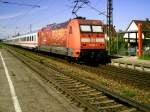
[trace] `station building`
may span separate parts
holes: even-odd
[[[125,33],[123,38],[126,40],[124,41],[128,43],[128,51],[130,55],[135,56],[137,55],[138,49],[138,24],[141,23],[142,25],[142,31],[143,47],[143,52],[146,54],[150,55],[150,23],[149,19],[145,19],[147,20],[132,20],[127,29]]]

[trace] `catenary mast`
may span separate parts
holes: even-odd
[[[112,36],[111,27],[113,27],[113,0],[107,0],[107,35],[109,39],[108,47],[109,53],[110,55],[111,53],[111,40]]]

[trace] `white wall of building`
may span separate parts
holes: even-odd
[[[128,29],[126,30],[130,32],[131,31],[138,31],[138,27],[135,23],[134,20],[130,25]],[[129,38],[134,39],[136,39],[136,33],[130,33],[129,36]],[[124,38],[128,38],[128,33],[125,33]],[[144,35],[142,33],[142,37],[144,40]],[[137,33],[137,37],[138,39],[138,35]]]

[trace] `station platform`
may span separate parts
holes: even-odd
[[[138,70],[149,72],[150,72],[150,61],[148,60],[144,60],[137,58],[139,57],[133,56],[125,56],[121,57],[121,56],[118,58],[112,59],[112,63],[111,64],[116,66],[120,66],[128,68],[131,68],[135,70],[135,69]]]
[[[0,49],[0,112],[83,112],[71,102],[63,95],[59,92],[52,86],[47,85],[38,75],[19,60],[12,55],[4,49]]]

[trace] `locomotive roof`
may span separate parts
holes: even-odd
[[[52,24],[49,24],[41,29],[43,31],[44,30],[46,31],[46,30],[55,30],[56,29],[64,28],[67,27],[67,26],[71,20],[74,20],[77,19],[81,21],[81,20],[84,20],[82,22],[84,21],[86,23],[88,21],[89,22],[89,21],[100,21],[101,22],[100,20],[86,20],[86,18],[74,18],[74,19],[70,19],[70,20],[61,23],[52,23]],[[84,21],[85,20],[85,21]]]
[[[43,30],[48,29],[57,29],[66,27],[68,25],[69,21],[65,21],[67,22],[60,23],[56,23],[50,24],[43,28],[42,27]]]

